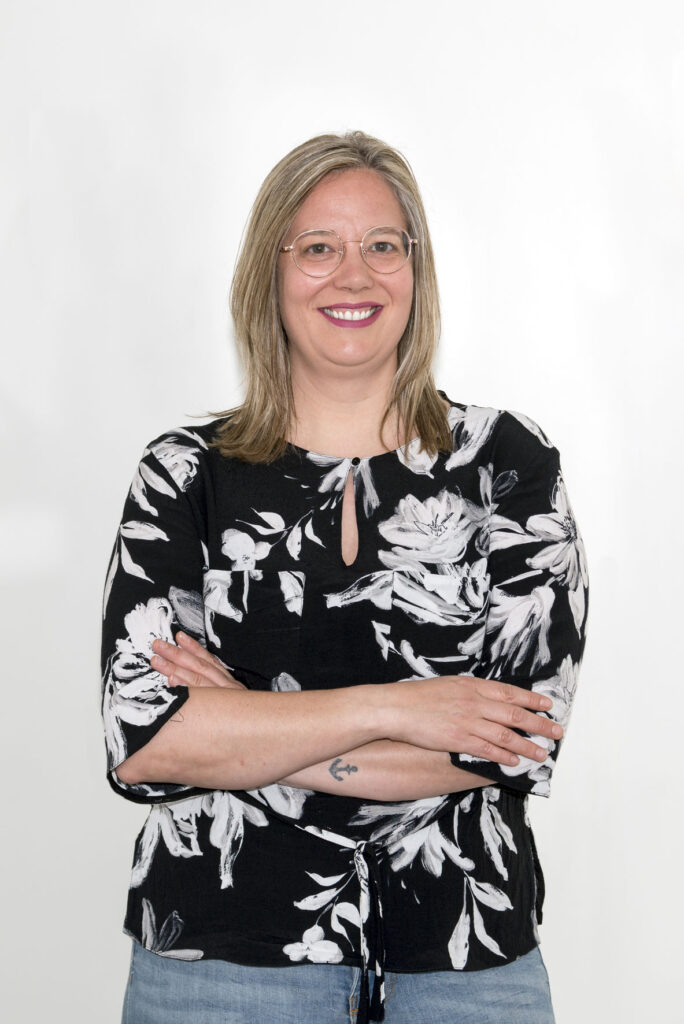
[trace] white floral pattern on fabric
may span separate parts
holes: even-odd
[[[189,960],[197,960],[203,958],[203,951],[198,949],[176,949],[172,948],[177,941],[183,929],[183,922],[176,910],[172,911],[163,922],[161,928],[157,932],[156,918],[151,902],[144,898],[143,903],[142,934],[142,942],[145,948],[162,956],[178,959]]]
[[[547,664],[551,656],[548,639],[551,622],[551,610],[556,596],[550,586],[534,587],[530,593],[520,596],[514,596],[495,586],[490,595],[489,615],[486,630],[490,639],[491,663],[503,671],[507,669],[514,670],[529,662],[532,671]]]
[[[501,414],[499,410],[484,407],[470,406],[464,409],[461,416],[452,417],[452,430],[460,429],[457,448],[447,459],[444,467],[448,470],[453,470],[472,462],[490,437],[494,428]]]
[[[175,500],[176,494],[174,487],[159,473],[159,467],[164,466],[174,479],[180,489],[185,490],[192,481],[197,471],[199,449],[177,444],[170,439],[163,439],[145,448],[130,488],[130,500],[140,506],[141,511],[157,517],[159,513],[148,497],[148,487],[158,495]],[[130,519],[120,524],[116,543],[110,561],[103,593],[102,611],[104,617],[113,579],[119,566],[127,573],[153,582],[142,567],[133,560],[124,539],[169,541],[166,533],[155,524]],[[206,443],[199,437],[190,432],[181,429],[181,433],[193,438],[202,447],[206,449]]]
[[[576,628],[580,631],[584,620],[585,608],[585,593],[588,587],[588,572],[583,541],[578,534],[562,475],[559,473],[552,497],[553,513],[532,515],[527,522],[526,530],[534,539],[546,542],[547,546],[535,556],[528,558],[526,563],[532,568],[547,571],[567,585]]]
[[[325,939],[325,934],[321,926],[315,925],[304,931],[301,941],[283,946],[283,951],[292,961],[299,962],[306,959],[313,963],[340,963],[343,958],[342,950],[335,942]]]
[[[219,875],[221,888],[233,886],[233,868],[244,838],[244,821],[259,827],[268,826],[268,820],[263,811],[241,801],[227,791],[209,791],[204,797],[194,797],[168,805],[160,804],[152,807],[138,840],[138,854],[132,870],[131,886],[137,888],[146,880],[160,839],[171,856],[185,858],[202,856],[204,852],[199,841],[199,827],[202,814],[212,820],[209,831],[209,841],[219,852]]]
[[[198,433],[187,430],[178,430],[178,441],[172,436],[168,436],[156,443],[152,444],[148,447],[167,471],[181,491],[185,491],[193,480],[197,471],[199,463],[199,448],[206,449],[206,444]],[[197,447],[190,447],[183,440],[183,436],[189,437]]]
[[[412,494],[400,500],[395,515],[379,524],[378,528],[383,538],[393,546],[391,552],[379,551],[380,560],[389,567],[404,567],[408,564],[423,567],[446,562],[456,562],[463,558],[469,541],[485,517],[472,503],[464,501],[461,496],[443,489],[438,495],[421,502]]]
[[[471,564],[449,565],[442,573],[416,574],[398,572],[394,575],[392,600],[394,605],[402,609],[415,621],[445,626],[471,623],[481,616],[485,608],[489,589],[489,577],[486,559],[482,558]]]
[[[249,614],[249,600],[251,580],[262,581],[264,577],[261,570],[250,569],[246,570],[210,570],[204,573],[203,584],[204,610],[204,625],[207,636],[218,650],[223,644],[216,630],[215,617],[220,616],[241,623]],[[296,616],[302,616],[304,577],[302,572],[285,570],[278,573],[279,584],[283,607]]]

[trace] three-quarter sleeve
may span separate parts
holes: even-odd
[[[490,513],[488,554],[489,594],[485,624],[462,651],[477,658],[472,675],[506,682],[544,694],[554,702],[547,716],[567,728],[584,647],[588,600],[588,577],[584,546],[573,515],[562,474],[559,453],[536,423],[521,414],[504,413],[492,452],[492,462],[481,470]],[[521,757],[517,766],[508,766],[460,753],[451,753],[452,763],[519,791],[549,796],[550,780],[562,742],[523,733],[549,752],[544,763]]]
[[[158,637],[173,643],[176,630],[182,629],[203,643],[204,639],[202,590],[203,564],[201,513],[193,491],[203,442],[179,432],[163,434],[145,448],[127,495],[104,584],[101,657],[102,707],[107,756],[107,778],[115,791],[134,802],[155,803],[201,791],[194,787],[170,783],[125,784],[115,770],[124,760],[145,745],[182,706],[190,695],[187,687],[169,687],[166,677],[151,669],[152,643]]]

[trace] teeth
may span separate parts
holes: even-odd
[[[332,318],[351,321],[365,320],[374,314],[380,308],[375,306],[368,309],[359,310],[343,309],[335,310],[325,307],[324,312]]]

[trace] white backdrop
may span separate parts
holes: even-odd
[[[106,567],[128,484],[145,443],[162,431],[239,400],[240,376],[231,344],[227,293],[241,232],[261,179],[285,151],[320,131],[362,128],[403,150],[418,177],[431,221],[443,299],[444,329],[436,381],[455,400],[521,410],[539,421],[561,452],[568,487],[587,547],[591,576],[588,642],[573,719],[549,800],[530,798],[548,890],[541,940],[560,1024],[681,1022],[676,981],[681,933],[680,845],[684,837],[678,779],[682,702],[675,538],[681,509],[681,459],[675,435],[684,258],[684,11],[680,3],[534,0],[310,2],[183,0],[0,1],[0,82],[3,365],[0,416],[5,470],[0,532],[2,619],[11,648],[3,679],[4,829],[3,1010],[9,1023],[117,1024],[128,965],[129,943],[121,931],[133,843],[146,811],[117,798],[106,785],[98,706],[100,602]]]

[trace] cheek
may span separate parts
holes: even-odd
[[[296,317],[297,304],[296,297],[293,293],[293,289],[287,273],[280,273],[278,276],[278,297],[279,309],[282,321],[286,325],[293,322]]]
[[[404,281],[396,282],[396,288],[394,292],[394,300],[396,305],[408,319],[413,303],[413,297],[414,287],[413,276],[412,274]]]
[[[278,295],[281,308],[289,310],[291,315],[299,311],[304,311],[310,306],[314,289],[310,285],[307,278],[293,267],[288,267],[278,275]]]
[[[311,288],[307,287],[306,281],[302,282],[296,281],[294,286],[283,276],[283,280],[279,281],[278,291],[280,316],[287,335],[290,341],[295,341],[299,338],[304,338],[311,329],[312,319],[315,315],[312,309],[314,298]]]

